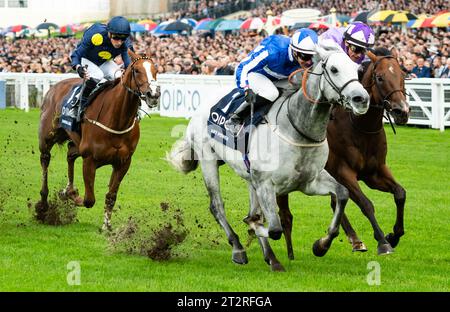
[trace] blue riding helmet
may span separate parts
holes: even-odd
[[[298,30],[292,35],[290,44],[290,48],[294,51],[299,52],[305,54],[316,54],[315,46],[318,42],[318,37],[315,31],[305,28],[303,28]]]
[[[129,36],[131,31],[129,21],[125,18],[121,16],[118,16],[114,17],[108,22],[107,27],[107,31],[113,34],[119,34]]]

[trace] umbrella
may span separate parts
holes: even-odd
[[[298,22],[296,23],[290,28],[294,30],[302,28],[308,28],[310,26],[311,22]]]
[[[315,22],[311,23],[308,27],[310,29],[327,29],[330,27],[327,24],[319,22]]]
[[[416,20],[412,20],[407,23],[406,26],[410,28],[418,28],[422,23],[428,16],[426,14],[422,14],[418,16]]]
[[[351,20],[351,16],[341,14],[337,14],[336,17],[338,21],[342,23],[349,22]],[[367,18],[366,21],[367,23]]]
[[[432,24],[432,23],[435,18],[435,16],[431,16],[424,19],[416,28],[429,28],[436,27],[436,26]]]
[[[207,25],[207,30],[213,30],[217,27],[218,27],[219,24],[225,20],[226,19],[221,18],[214,20],[210,21]]]
[[[383,21],[386,23],[407,23],[408,21],[417,19],[417,16],[411,13],[403,11],[388,15]]]
[[[13,25],[15,26],[10,26],[7,28],[7,32],[15,32],[13,33],[19,32],[30,27],[26,26],[27,25]]]
[[[448,13],[439,14],[436,16],[435,17],[431,23],[433,25],[437,27],[449,27],[450,25],[450,12],[446,12]]]
[[[243,22],[240,20],[224,20],[214,29],[217,31],[224,31],[235,30],[239,29]]]
[[[178,20],[168,24],[164,29],[166,31],[174,31],[178,32],[185,31],[189,31],[193,29],[193,27],[187,22],[183,22],[182,20]]]
[[[179,20],[182,21],[180,22],[186,23],[192,26],[192,28],[196,27],[197,23],[197,21],[195,19],[191,18],[183,18]]]
[[[152,20],[146,19],[136,22],[138,23],[137,24],[143,25],[145,28],[145,30],[150,31],[157,27],[158,24]]]
[[[134,23],[130,23],[130,28],[131,32],[144,32],[146,31],[145,26],[140,24]]]
[[[214,20],[211,18],[206,18],[199,21],[194,29],[195,30],[207,30],[211,29],[209,27],[210,22]]]
[[[75,32],[75,28],[70,24],[65,25],[61,26],[59,30],[61,34],[73,34]]]
[[[165,28],[171,23],[173,22],[169,21],[166,21],[161,23],[158,26],[152,30],[151,33],[156,36],[167,35],[175,34],[178,32],[176,31],[167,31]]]
[[[365,23],[369,22],[368,21],[368,16],[370,13],[370,11],[361,11],[353,18],[353,22],[359,21]]]
[[[246,29],[254,30],[261,29],[263,28],[266,21],[266,18],[261,18],[255,17],[257,18],[249,18],[244,21],[241,26],[241,30],[242,29],[248,30]]]
[[[397,11],[389,10],[382,10],[380,11],[376,11],[372,14],[369,14],[368,19],[369,23],[370,22],[384,21],[388,16],[392,14],[397,13]]]
[[[59,27],[59,26],[53,23],[47,22],[43,22],[45,23],[42,23],[38,25],[37,25],[36,29],[39,30],[43,30],[58,29]]]

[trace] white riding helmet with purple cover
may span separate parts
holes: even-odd
[[[366,49],[372,47],[375,42],[375,35],[371,28],[367,25],[361,22],[353,22],[345,29],[344,34],[344,39],[350,44],[357,46],[362,47]]]

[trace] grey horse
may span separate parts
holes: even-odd
[[[276,258],[269,244],[268,237],[276,240],[280,238],[283,231],[278,214],[276,196],[296,191],[300,191],[308,195],[334,195],[337,199],[336,208],[326,236],[316,241],[313,246],[313,251],[316,256],[324,256],[331,245],[332,241],[338,234],[341,218],[349,195],[347,189],[341,185],[324,169],[329,152],[326,137],[326,131],[332,105],[341,105],[358,115],[366,113],[369,105],[369,94],[358,81],[356,64],[337,46],[317,47],[316,63],[306,82],[305,87],[287,96],[279,98],[271,107],[266,117],[266,123],[260,124],[251,134],[248,158],[251,164],[250,170],[245,166],[241,153],[223,145],[210,137],[207,131],[207,124],[210,108],[215,102],[201,108],[190,121],[184,137],[176,142],[166,157],[175,169],[184,173],[194,171],[200,163],[205,184],[210,197],[210,209],[216,220],[224,229],[232,249],[232,259],[235,263],[244,264],[248,262],[247,255],[236,234],[227,221],[220,191],[219,170],[220,163],[226,163],[241,177],[247,181],[250,195],[250,209],[248,215],[244,220],[254,231],[262,248],[265,260],[274,271],[284,271],[283,266]],[[263,225],[266,219],[268,228]]]

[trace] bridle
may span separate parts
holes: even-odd
[[[395,89],[389,92],[385,95],[383,97],[382,93],[383,95],[382,89],[378,81],[377,77],[376,68],[382,60],[387,59],[394,59],[397,63],[398,65],[398,60],[393,56],[389,55],[387,56],[383,56],[378,59],[372,66],[373,66],[372,73],[372,79],[371,77],[372,82],[369,86],[365,87],[368,91],[369,90],[375,85],[377,89],[378,93],[382,99],[382,105],[372,104],[371,103],[371,107],[382,109],[387,111],[390,112],[392,111],[392,106],[390,100],[391,96],[395,93],[400,92],[406,96],[407,94],[404,88],[402,89]]]
[[[307,81],[309,74],[320,76],[319,81],[319,95],[324,91],[321,88],[321,80],[323,76],[327,82],[328,82],[337,93],[340,99],[334,101],[344,107],[347,107],[347,102],[345,98],[342,94],[343,90],[352,82],[359,82],[359,79],[351,79],[349,80],[339,88],[333,81],[330,75],[327,70],[326,66],[329,59],[332,54],[339,53],[344,53],[342,52],[336,52],[329,55],[323,62],[321,59],[322,65],[322,73],[318,74],[311,71],[307,69],[304,73],[302,80],[302,88],[304,97],[309,101],[314,104],[330,103],[330,101],[321,101],[312,99],[307,93],[306,87]],[[288,100],[287,111],[287,116],[289,121],[291,125],[299,134],[308,139],[314,142],[319,143],[323,142],[326,139],[320,140],[316,140],[308,136],[301,130],[296,126],[292,118],[292,114],[290,112],[290,103]],[[293,76],[300,71],[304,69],[299,69],[291,74],[288,79],[290,81]]]
[[[138,89],[136,90],[132,89],[131,87],[126,85],[123,80],[123,74],[121,77],[121,83],[126,90],[131,93],[137,96],[142,100],[146,100],[146,94],[140,90],[141,85],[138,82],[136,78],[136,72],[134,68],[134,66],[138,60],[148,60],[151,62],[150,58],[146,56],[141,56],[133,61],[130,66],[131,74],[131,80],[130,85],[133,80]],[[150,80],[149,83],[150,88],[153,87],[159,88],[158,84],[157,84],[156,80]]]
[[[392,106],[390,100],[391,96],[395,93],[400,92],[406,96],[407,94],[405,89],[395,89],[389,92],[383,96],[382,89],[378,81],[378,77],[376,72],[376,68],[382,60],[387,59],[394,59],[398,65],[398,61],[393,55],[388,55],[386,56],[382,56],[378,58],[376,62],[372,63],[372,71],[371,84],[368,86],[364,86],[366,90],[371,90],[374,84],[377,89],[378,93],[382,99],[382,104],[380,105],[373,103],[370,104],[370,107],[376,108],[378,109],[385,110],[388,112],[392,111]],[[363,133],[368,134],[376,134],[380,133],[383,128],[383,125],[378,131],[364,131],[356,127],[356,126],[353,120],[353,114],[349,114],[352,125],[355,129]],[[394,134],[396,134],[396,130],[392,121],[389,113],[387,113],[385,116],[389,122],[393,130]]]
[[[307,93],[306,86],[309,74],[320,76],[319,84],[319,95],[323,92],[320,88],[321,84],[322,86],[321,80],[323,76],[325,79],[337,93],[339,97],[335,102],[345,107],[347,102],[345,98],[342,93],[349,84],[353,82],[359,82],[358,79],[349,79],[346,83],[339,87],[334,83],[326,67],[328,61],[331,55],[330,53],[325,60],[326,61],[322,61],[322,73],[318,74],[308,70],[306,70],[303,76],[302,81],[302,88],[304,97],[309,101],[314,104],[329,103],[329,101],[321,101],[312,99]],[[290,82],[291,77],[299,71],[302,71],[300,70],[294,72],[290,75],[289,80]],[[331,54],[340,53],[344,53],[342,52],[335,52]]]

